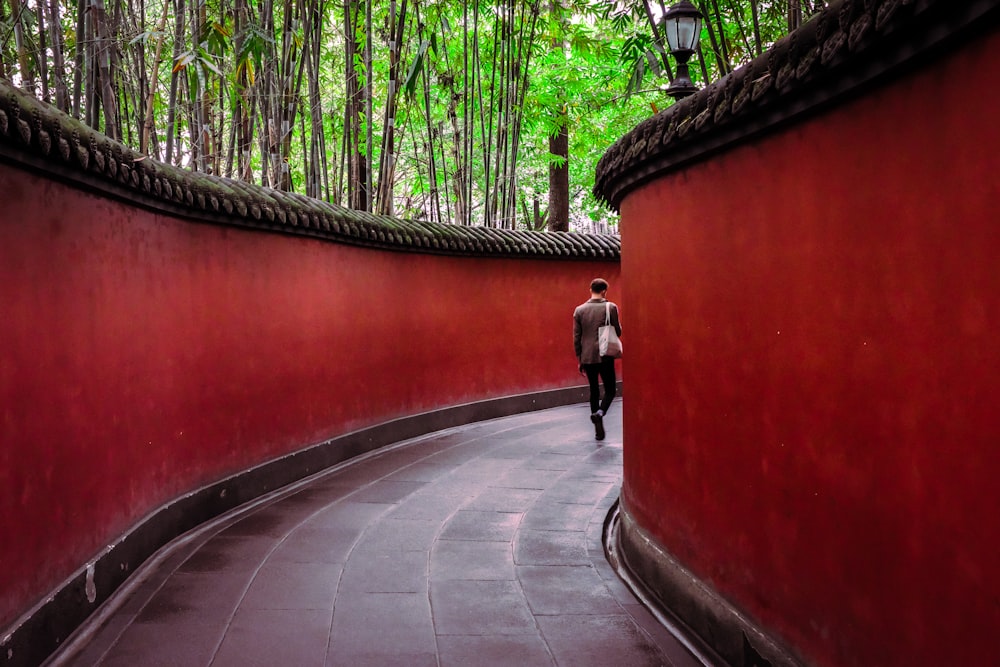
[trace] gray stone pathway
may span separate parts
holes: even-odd
[[[595,442],[586,406],[571,406],[478,423],[425,436],[314,476],[210,523],[164,547],[49,663],[55,665],[122,667],[392,665],[423,667],[511,665],[658,665],[692,667],[700,664],[634,599],[605,560],[601,540],[604,518],[619,493],[622,457],[620,403],[606,421],[608,440]]]

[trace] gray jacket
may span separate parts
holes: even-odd
[[[575,309],[573,317],[574,321],[574,347],[577,358],[581,364],[593,364],[600,363],[598,344],[598,329],[606,323],[606,299],[592,298]],[[620,325],[618,307],[611,301],[610,311],[611,323],[615,328],[616,332],[620,335],[622,330]]]

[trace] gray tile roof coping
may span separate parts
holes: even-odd
[[[154,210],[205,223],[259,229],[397,251],[468,256],[620,261],[620,238],[616,235],[533,232],[442,224],[379,215],[353,210],[312,198],[200,172],[186,170],[155,160],[113,140],[0,78],[0,160],[26,166],[53,178]]]
[[[865,88],[945,50],[977,32],[995,29],[1000,20],[1000,0],[834,0],[823,10],[753,61],[639,124],[608,149],[597,166],[594,194],[615,211],[630,192],[658,177],[799,119],[805,115],[851,99]]]

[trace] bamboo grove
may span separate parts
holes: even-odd
[[[637,122],[671,103],[661,92],[673,76],[659,21],[667,7],[661,0],[471,0],[155,0],[0,0],[0,75],[117,140],[161,161],[320,198],[360,210],[460,224],[533,229],[613,231],[614,222],[589,195],[593,168],[604,149]],[[809,0],[701,0],[695,3],[706,17],[695,76],[705,83],[731,72],[823,6]]]

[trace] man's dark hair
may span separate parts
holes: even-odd
[[[601,278],[595,278],[591,283],[590,289],[592,293],[600,293],[604,292],[608,290],[609,286],[607,281]]]

